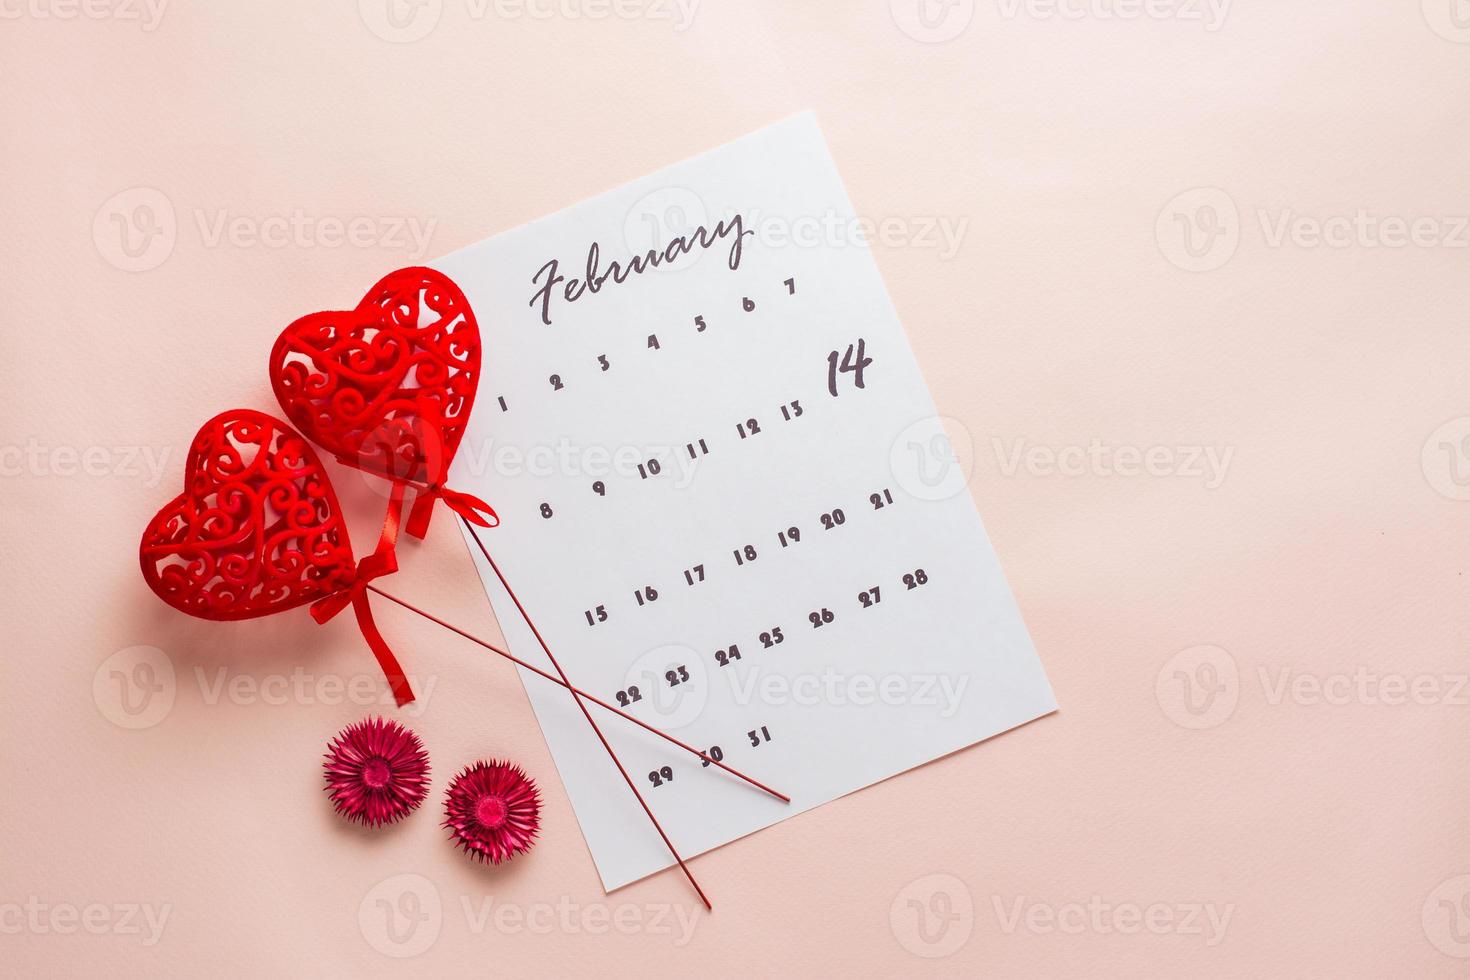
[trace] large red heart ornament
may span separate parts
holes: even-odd
[[[237,620],[269,615],[312,602],[313,617],[323,623],[352,603],[360,625],[402,705],[413,698],[397,661],[374,626],[366,601],[367,582],[396,570],[391,545],[357,564],[329,476],[307,441],[280,421],[250,409],[225,411],[204,424],[192,442],[186,466],[184,491],[163,507],[148,524],[140,545],[140,563],[146,583],[171,607],[208,620]]]
[[[481,347],[477,321],[463,293],[452,280],[430,268],[413,267],[392,272],[379,281],[353,310],[314,313],[296,320],[280,334],[270,355],[269,373],[274,391],[288,419],[306,436],[344,463],[416,488],[417,496],[406,530],[418,538],[425,534],[433,500],[439,497],[477,523],[490,527],[494,511],[473,497],[444,489],[442,482],[461,440],[473,404],[480,370]]]

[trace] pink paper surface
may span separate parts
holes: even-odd
[[[802,974],[1463,976],[1470,962],[1470,857],[1464,556],[1470,507],[1470,196],[1470,19],[1449,2],[1284,4],[1078,2],[912,3],[508,3],[162,4],[33,0],[5,7],[0,41],[5,177],[0,436],[3,611],[0,959],[17,975]],[[421,691],[422,710],[402,714],[432,753],[435,789],[422,812],[383,834],[344,827],[321,793],[319,754],[334,731],[378,708],[383,684],[350,621],[316,627],[305,613],[230,625],[187,620],[151,596],[136,569],[137,535],[179,485],[188,442],[203,419],[234,405],[274,411],[265,359],[278,330],[304,311],[350,307],[384,271],[446,253],[807,108],[814,108],[858,212],[872,220],[875,254],[1063,709],[1059,714],[773,827],[694,862],[717,911],[705,915],[675,871],[604,896],[519,681],[503,662],[386,604],[377,617]],[[489,871],[457,856],[439,826],[443,785],[461,765],[488,756],[515,758],[541,783],[545,838],[528,857]],[[384,587],[490,639],[499,635],[457,530],[441,518]],[[379,487],[334,466],[359,553],[371,550]]]

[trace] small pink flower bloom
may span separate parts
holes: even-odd
[[[418,736],[396,722],[375,717],[351,725],[341,731],[329,745],[323,766],[328,793],[338,813],[350,820],[373,828],[398,821],[418,807],[427,795],[429,769],[428,756]]]
[[[444,826],[451,831],[452,837],[466,853],[482,861],[498,864],[527,851],[533,846],[539,826],[540,799],[535,785],[517,765],[493,760],[478,762],[464,769],[451,783],[446,794]]]

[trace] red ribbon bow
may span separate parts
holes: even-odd
[[[416,538],[422,539],[426,534],[434,500],[441,500],[454,512],[468,521],[482,527],[494,527],[499,525],[498,515],[490,505],[475,495],[450,489],[436,481],[425,486],[419,486],[406,528],[407,533]]]
[[[377,550],[356,564],[354,568],[339,580],[339,590],[316,601],[310,607],[311,616],[319,624],[325,624],[349,605],[353,607],[359,628],[378,662],[400,707],[415,700],[411,687],[396,657],[382,636],[373,618],[367,594],[368,585],[374,579],[397,571],[395,548],[403,502],[403,487],[395,481]]]

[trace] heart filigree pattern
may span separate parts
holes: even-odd
[[[473,312],[457,284],[431,268],[413,267],[395,271],[379,281],[353,310],[315,313],[296,320],[276,339],[269,366],[272,386],[287,417],[306,436],[345,463],[393,479],[435,487],[442,480],[463,435],[473,403],[480,370],[480,336]]]
[[[351,586],[357,572],[346,529],[329,479],[309,443],[282,423],[259,412],[241,409],[218,414],[201,428],[191,444],[183,492],[160,510],[146,528],[139,551],[144,579],[166,603],[188,614],[212,620],[234,620],[262,616],[318,600]]]

